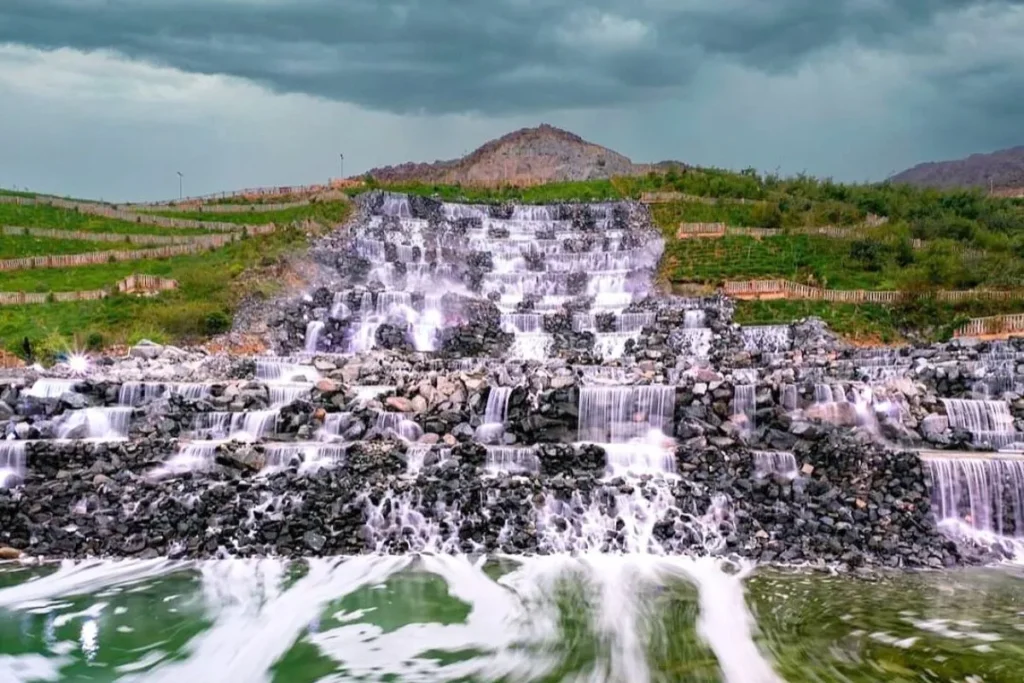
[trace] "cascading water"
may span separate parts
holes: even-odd
[[[60,379],[49,379],[38,379],[29,389],[25,391],[25,395],[37,398],[49,399],[58,398],[66,393],[74,393],[75,386],[80,382],[78,380]]]
[[[974,532],[1023,539],[1024,535],[1024,459],[972,457],[934,457],[924,460],[931,482],[933,507],[940,524],[956,527],[965,527]]]
[[[767,325],[765,326],[745,326],[741,328],[741,332],[745,350],[753,352],[759,352],[769,354],[779,354],[790,350],[792,344],[790,327],[786,325]]]
[[[512,391],[512,387],[504,387],[496,386],[490,388],[482,424],[476,429],[476,441],[487,444],[499,444],[504,434],[504,424],[507,419],[509,401]]]
[[[750,431],[756,429],[756,394],[757,386],[750,384],[735,385],[732,406],[732,415],[740,417],[741,423],[745,430]]]
[[[417,423],[409,419],[404,413],[378,413],[375,425],[378,430],[395,435],[404,440],[409,441],[416,441],[422,434],[422,430]]]
[[[585,386],[580,389],[578,441],[600,444],[607,452],[609,472],[614,473],[641,472],[667,474],[675,473],[674,451],[670,446],[671,439],[665,434],[672,429],[675,404],[675,387],[659,385],[609,387]]]
[[[754,458],[756,471],[761,476],[777,475],[790,478],[796,477],[798,473],[798,464],[795,456],[792,452],[778,451],[753,451],[752,454]]]
[[[1004,448],[1016,443],[1024,443],[1024,435],[1014,429],[1014,421],[1008,402],[1004,401],[957,399],[942,398],[951,427],[964,430],[970,433],[975,444]]]
[[[0,487],[10,486],[22,480],[25,475],[25,460],[26,444],[22,441],[0,441]]]
[[[306,353],[315,353],[318,349],[318,343],[320,335],[325,326],[325,321],[315,320],[309,322],[307,326],[305,338],[305,344],[304,349]]]
[[[88,408],[70,411],[65,416],[59,427],[58,438],[65,439],[123,440],[128,438],[129,427],[133,409],[129,407],[109,407],[105,408]]]

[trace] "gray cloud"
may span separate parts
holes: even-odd
[[[1002,8],[1021,3],[1016,0],[638,0],[628,2],[565,0],[491,0],[470,3],[459,0],[165,0],[159,3],[140,0],[4,0],[0,5],[0,40],[42,48],[110,49],[131,57],[198,73],[245,77],[281,92],[299,92],[392,112],[516,114],[559,108],[589,108],[665,98],[680,93],[700,64],[721,60],[775,73],[795,69],[822,51],[846,44],[893,48],[946,13],[982,6]],[[942,38],[925,32],[918,50]]]

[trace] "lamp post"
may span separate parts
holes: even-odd
[[[341,180],[344,180],[344,155],[345,154],[341,153],[339,154],[340,158],[340,163],[341,177],[340,175]]]
[[[182,183],[183,175],[180,171],[176,171],[179,178],[179,201],[183,198]]]

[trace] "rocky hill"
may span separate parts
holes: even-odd
[[[486,143],[461,159],[428,163],[411,162],[398,165],[372,169],[369,173],[380,182],[403,182],[454,183],[489,186],[498,185],[529,185],[547,182],[589,180],[643,174],[655,169],[683,165],[677,162],[662,162],[658,164],[637,164],[617,152],[587,141],[575,134],[546,124],[537,127],[521,129]]]
[[[892,177],[892,181],[920,186],[942,188],[965,187],[975,187],[987,190],[994,190],[997,194],[1012,195],[1024,194],[1024,145],[987,154],[975,154],[963,159],[919,164]]]

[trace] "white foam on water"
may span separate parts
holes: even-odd
[[[700,611],[698,619],[698,632],[716,655],[725,683],[785,683],[758,649],[753,639],[754,620],[745,603],[743,580],[752,573],[754,566],[747,562],[740,562],[738,572],[726,573],[720,560],[712,558],[675,558],[670,562],[662,565],[665,569],[678,571],[698,588]]]
[[[189,567],[190,563],[158,559],[148,560],[127,560],[109,561],[103,560],[63,561],[56,572],[4,589],[0,589],[0,608],[20,610],[36,610],[51,607],[57,598],[87,594],[132,585]]]
[[[286,589],[284,585],[286,564],[279,560],[221,560],[201,564],[203,591],[212,626],[188,644],[190,656],[183,660],[166,663],[143,675],[123,679],[148,683],[178,683],[182,680],[268,682],[272,680],[271,667],[293,644],[311,622],[320,616],[326,604],[364,586],[378,584],[409,564],[410,557],[361,556],[343,560],[309,559],[307,574]]]

